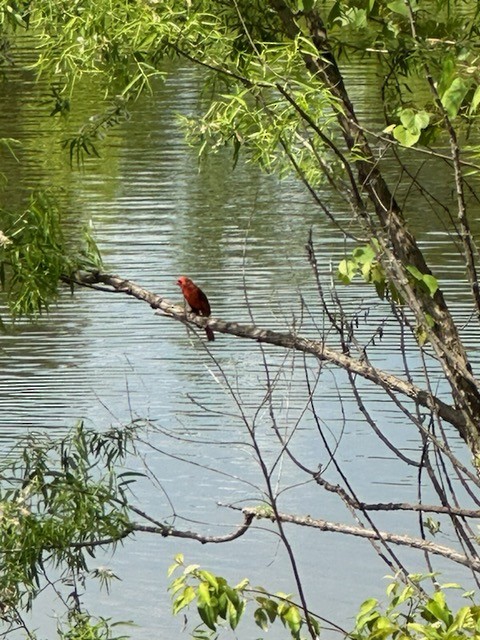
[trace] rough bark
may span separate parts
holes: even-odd
[[[339,533],[372,540],[380,540],[393,544],[421,550],[428,553],[441,556],[466,567],[476,572],[480,572],[480,560],[463,554],[452,548],[430,541],[406,535],[399,535],[384,531],[378,531],[357,526],[327,521],[320,519],[315,519],[310,516],[302,516],[283,513],[279,513],[278,518],[283,523],[289,523],[316,529],[321,531]],[[265,519],[274,520],[273,514],[265,513],[265,510],[246,508],[241,511],[246,515],[254,514],[257,519]]]

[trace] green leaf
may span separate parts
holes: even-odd
[[[200,572],[201,578],[217,591],[219,584],[219,583],[218,579],[211,573],[205,570],[201,570]],[[198,568],[198,565],[192,565],[197,568]]]
[[[415,280],[419,281],[423,281],[423,276],[422,272],[420,272],[418,268],[412,265],[408,265],[406,268],[409,273],[413,276]]]
[[[370,282],[372,282],[376,285],[386,285],[386,281],[385,274],[382,267],[379,263],[375,263],[372,267],[369,274]]]
[[[204,582],[203,582],[199,584],[198,589],[198,596],[200,602],[207,604],[205,605],[209,605],[211,601],[211,596],[208,583]]]
[[[432,618],[443,622],[449,626],[452,621],[452,615],[446,603],[444,592],[440,591],[435,593],[425,607],[423,613],[424,617],[431,620]]]
[[[184,587],[185,583],[185,579],[183,575],[174,580],[170,585],[169,587],[169,591],[171,591],[172,595],[174,595]]]
[[[417,131],[419,129],[423,129],[427,127],[430,121],[430,114],[424,110],[420,111],[415,111],[410,108],[402,110],[399,114],[400,120],[403,126],[413,132]]]
[[[457,629],[461,629],[465,626],[468,626],[472,619],[471,607],[465,606],[460,609],[457,613],[454,620],[454,624]]]
[[[402,0],[393,0],[393,1],[387,4],[388,8],[395,13],[399,14],[405,17],[409,17],[409,12],[406,3]]]
[[[216,622],[217,618],[212,607],[206,604],[198,604],[197,609],[200,616],[205,625],[209,628],[214,631],[216,630]]]
[[[476,89],[473,96],[469,109],[470,114],[472,114],[477,108],[480,103],[480,84]]]
[[[409,130],[413,129],[415,125],[415,112],[412,108],[408,108],[402,110],[399,115],[402,125]]]
[[[345,284],[350,284],[352,281],[358,270],[357,266],[354,262],[350,260],[344,259],[339,263],[338,268],[338,275],[341,281]]]
[[[393,135],[396,140],[401,144],[406,147],[411,147],[418,142],[421,134],[420,130],[413,132],[409,129],[402,125],[397,125],[393,131]]]
[[[365,245],[367,246],[357,247],[352,253],[353,258],[360,263],[372,262],[376,257],[376,253],[374,248],[370,245]]]
[[[414,145],[419,139],[423,130],[429,126],[431,115],[427,112],[423,110],[419,111],[415,111],[409,107],[400,111],[399,116],[401,124],[398,125],[393,128],[393,135],[395,139],[405,146],[410,147]]]
[[[248,578],[245,578],[234,587],[235,591],[240,592],[244,591],[246,587],[250,584],[250,582]]]
[[[414,126],[420,129],[420,130],[424,129],[429,125],[431,116],[428,112],[424,111],[420,111],[416,113],[415,112],[414,121]]]
[[[446,583],[442,583],[441,586],[442,589],[460,589],[462,588],[460,584],[455,582],[450,582]]]
[[[422,274],[419,269],[412,265],[408,265],[406,268],[407,270],[417,283],[421,284],[425,288],[426,288],[432,297],[435,294],[439,287],[437,279],[433,275],[429,274]]]
[[[411,585],[406,585],[398,594],[395,599],[395,605],[397,606],[412,598],[415,594],[415,590],[414,589]]]
[[[297,607],[292,605],[290,605],[282,615],[282,618],[287,624],[292,633],[296,635],[299,632],[302,625],[302,618]]]
[[[439,287],[437,279],[433,276],[429,274],[424,274],[423,277],[423,281],[429,290],[432,297],[435,294]]]
[[[379,616],[375,621],[376,632],[374,635],[375,638],[387,638],[391,635],[398,631],[397,625],[392,622],[388,617],[384,616]]]
[[[456,77],[441,97],[441,101],[450,119],[452,119],[456,117],[464,99],[469,89],[471,82],[467,83],[463,78]]]
[[[256,609],[254,613],[254,620],[258,627],[259,626],[263,631],[267,631],[269,627],[269,619],[264,609],[260,607],[260,608]]]
[[[361,268],[361,272],[363,277],[366,282],[370,282],[371,277],[370,279],[372,268],[372,263],[370,262],[366,262],[362,264]]]
[[[320,625],[318,621],[313,617],[312,616],[308,616],[308,620],[309,624],[313,629],[316,635],[320,637]]]
[[[382,282],[374,282],[375,289],[378,296],[382,301],[383,299],[384,301],[387,288],[387,285],[384,279]]]
[[[332,6],[328,15],[328,19],[327,20],[328,24],[332,24],[336,21],[340,21],[340,20],[342,16],[342,9],[340,0],[336,0],[336,1]]]
[[[297,0],[297,6],[299,11],[310,12],[313,8],[315,4],[316,0]]]
[[[419,638],[427,638],[428,636],[426,633],[427,629],[425,625],[420,623],[412,622],[407,624],[407,629],[410,631],[415,632],[417,633]]]
[[[356,617],[356,628],[361,630],[370,622],[378,618],[379,614],[376,608],[378,606],[378,602],[375,598],[370,598],[365,601],[361,606],[359,612]]]
[[[175,615],[181,610],[188,605],[195,599],[196,595],[194,588],[191,586],[187,586],[184,591],[182,595],[175,599],[173,606],[173,614]]]
[[[191,564],[184,568],[184,574],[186,575],[194,573],[199,569],[200,565],[196,564]],[[183,562],[183,557],[182,559],[182,564]]]
[[[259,603],[266,613],[271,623],[273,623],[278,615],[278,611],[279,607],[277,602],[269,598],[263,597],[257,597],[256,599],[258,603]]]
[[[229,600],[228,602],[227,609],[228,621],[231,628],[233,630],[236,628],[241,618],[245,605],[244,601],[240,601],[236,606]]]

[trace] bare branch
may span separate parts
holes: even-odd
[[[451,515],[466,518],[480,518],[480,510],[476,509],[466,509],[457,507],[426,504],[398,503],[372,503],[362,502],[351,498],[341,486],[329,483],[317,474],[316,480],[322,487],[331,492],[339,494],[343,500],[353,508],[368,511],[405,511]]]
[[[323,340],[314,340],[289,333],[282,333],[258,327],[254,325],[245,325],[216,318],[199,316],[186,312],[185,308],[145,289],[133,282],[114,275],[94,271],[86,273],[77,273],[74,278],[63,278],[67,283],[89,284],[102,283],[117,291],[146,302],[153,308],[174,319],[183,323],[188,322],[200,328],[211,327],[214,331],[298,351],[312,355],[321,361],[330,363],[352,373],[360,376],[391,392],[399,393],[413,400],[421,406],[435,413],[443,419],[453,425],[463,434],[465,425],[465,418],[462,412],[433,395],[411,383],[377,368],[360,359],[356,359],[346,354],[334,350],[326,346]]]
[[[137,523],[133,523],[126,528],[124,532],[116,537],[106,538],[91,541],[87,540],[80,542],[71,542],[69,546],[73,548],[90,548],[109,545],[117,543],[136,532],[151,533],[159,535],[163,537],[176,537],[186,539],[196,540],[202,544],[230,542],[244,535],[249,528],[254,518],[255,513],[244,513],[244,522],[235,530],[228,534],[221,536],[203,535],[194,531],[180,530],[166,524],[148,525],[144,525]]]
[[[249,528],[254,518],[254,514],[244,513],[244,523],[231,533],[221,536],[203,535],[194,531],[185,531],[176,529],[167,525],[157,526],[134,524],[132,526],[131,532],[142,532],[158,534],[164,537],[174,537],[195,540],[202,544],[219,543],[229,542],[238,538],[245,534]]]
[[[317,529],[322,531],[339,533],[367,539],[379,540],[393,544],[421,550],[440,556],[467,567],[480,573],[480,559],[470,558],[449,547],[406,535],[401,535],[339,523],[316,519],[309,516],[301,516],[282,513],[277,514],[283,523],[289,523]],[[245,508],[241,511],[245,514],[252,514],[258,519],[265,519],[274,520],[273,512],[269,513],[262,509]]]

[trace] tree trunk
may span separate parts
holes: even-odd
[[[362,197],[356,200],[356,211],[358,219],[370,236],[377,239],[382,250],[379,256],[388,278],[400,292],[406,303],[415,315],[418,325],[425,326],[429,315],[435,322],[429,333],[429,340],[449,382],[454,402],[466,419],[456,427],[475,455],[480,454],[480,392],[455,324],[441,291],[437,290],[433,297],[427,292],[413,286],[408,277],[406,267],[415,266],[423,275],[431,273],[422,253],[408,228],[401,209],[383,177],[365,134],[359,123],[345,87],[341,73],[332,52],[322,19],[315,10],[305,14],[311,40],[319,53],[318,57],[305,56],[306,67],[329,91],[342,106],[337,111],[337,119],[348,151],[356,150],[354,164],[357,176],[356,192]],[[283,0],[270,0],[271,6],[276,10],[289,37],[293,38],[301,33],[294,15]],[[375,216],[371,215],[363,201],[364,194],[373,208]]]

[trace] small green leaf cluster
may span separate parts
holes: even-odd
[[[90,117],[87,123],[82,126],[78,133],[63,140],[61,144],[64,149],[68,149],[71,166],[74,162],[79,166],[84,164],[86,156],[94,156],[99,157],[99,153],[97,148],[98,142],[104,140],[109,130],[130,118],[130,114],[126,107],[126,102],[121,96],[116,96],[108,107],[103,112]]]
[[[102,265],[100,255],[89,226],[83,229],[83,241],[80,245],[72,246],[65,233],[62,213],[50,193],[34,193],[23,212],[0,211],[0,286],[6,292],[10,313],[14,319],[23,316],[34,318],[44,311],[48,311],[49,307],[58,297],[60,279],[71,275],[79,269],[97,268]]]
[[[75,593],[75,584],[83,584],[84,574],[88,572],[87,556],[94,557],[99,544],[114,546],[131,532],[128,507],[129,487],[137,474],[116,472],[115,467],[125,456],[131,436],[128,429],[124,432],[114,431],[104,434],[87,431],[80,422],[73,433],[60,441],[32,436],[22,444],[21,457],[14,457],[2,471],[0,486],[0,595],[3,619],[15,622],[19,611],[32,609],[36,597],[49,582],[47,576],[50,568],[54,568],[71,593]],[[93,575],[105,586],[115,578],[114,574],[103,571],[100,575]],[[71,608],[77,608],[74,600]]]
[[[462,594],[470,603],[453,612],[447,603],[445,592],[448,588],[460,589],[459,585],[453,584],[439,585],[433,595],[427,595],[420,587],[419,582],[433,576],[410,576],[411,582],[407,585],[394,581],[388,586],[387,593],[391,600],[383,613],[376,599],[368,599],[363,603],[357,616],[355,630],[349,635],[354,640],[386,640],[390,638],[397,640],[458,640],[470,638],[478,638],[480,633],[480,606],[473,601],[471,593]]]
[[[383,300],[389,291],[394,302],[401,302],[401,298],[395,286],[388,283],[385,272],[379,258],[379,245],[374,241],[373,243],[358,247],[353,250],[350,258],[347,258],[341,261],[338,266],[338,274],[339,278],[343,284],[350,284],[356,275],[361,275],[366,283],[370,283],[374,284],[377,294]]]
[[[442,61],[441,73],[439,74],[438,91],[442,104],[448,116],[452,121],[458,114],[468,119],[476,114],[480,101],[480,76],[478,70],[477,60],[471,58],[467,51],[459,52],[457,59],[451,55],[447,55]]]
[[[116,634],[116,628],[119,626],[124,626],[129,623],[121,622],[113,622],[109,619],[101,618],[95,618],[86,613],[73,609],[67,617],[67,624],[61,623],[58,625],[57,630],[59,640],[126,640],[130,636]]]
[[[4,30],[8,28],[15,30],[20,27],[24,29],[28,27],[30,13],[28,8],[29,2],[7,2],[2,3],[3,6],[0,6],[0,24]]]
[[[248,583],[246,580],[234,587],[229,586],[225,579],[200,568],[199,565],[190,565],[184,567],[183,573],[173,581],[169,588],[172,594],[173,602],[173,611],[175,615],[196,599],[198,613],[205,626],[212,631],[216,631],[217,627],[227,622],[229,627],[234,630],[237,626],[243,613],[246,602],[243,593]],[[174,571],[183,566],[183,556],[180,554],[175,557],[175,562],[169,569],[168,576],[172,575]],[[198,639],[206,637],[203,628],[198,628],[193,637]]]
[[[249,580],[245,579],[235,586],[230,586],[224,578],[202,569],[197,565],[185,566],[183,555],[179,553],[169,571],[169,576],[182,567],[183,573],[173,581],[168,589],[172,592],[174,614],[177,614],[196,600],[197,611],[203,623],[193,631],[192,636],[195,640],[206,640],[207,638],[218,637],[217,632],[226,626],[234,631],[237,627],[249,601],[253,601],[256,607],[254,614],[255,623],[265,632],[277,620],[281,621],[293,640],[301,640],[300,633],[307,623],[301,610],[293,601],[291,595],[282,593],[271,595],[261,588],[249,589]],[[308,623],[318,636],[319,628],[317,620],[309,616]]]
[[[392,132],[395,139],[406,147],[431,143],[444,129],[444,110],[450,119],[460,118],[458,123],[470,124],[476,116],[480,99],[480,73],[478,65],[478,22],[476,8],[468,3],[461,7],[442,0],[427,4],[416,1],[392,0],[356,0],[352,2],[335,1],[325,19],[330,31],[330,38],[337,56],[361,49],[363,55],[376,56],[380,63],[386,62],[381,109],[385,111],[389,125],[385,131]],[[439,101],[433,95],[427,79],[428,74],[431,78],[438,92]]]
[[[198,148],[200,157],[228,146],[232,147],[234,167],[242,151],[245,161],[258,165],[267,173],[275,173],[281,178],[299,170],[312,187],[321,184],[327,175],[343,173],[343,166],[321,137],[313,134],[299,116],[299,110],[304,112],[324,136],[329,137],[334,129],[334,100],[326,88],[310,81],[305,70],[303,55],[313,55],[311,42],[301,36],[292,42],[265,44],[257,56],[246,55],[242,52],[227,66],[233,69],[241,69],[244,82],[223,81],[223,86],[202,117],[181,117],[189,143]],[[289,93],[288,101],[282,92]]]
[[[406,269],[414,283],[415,287],[419,288],[421,289],[432,297],[434,296],[439,287],[437,279],[433,275],[421,273],[418,268],[417,268],[412,265],[408,265]]]
[[[355,248],[350,257],[341,261],[338,266],[338,276],[342,283],[350,285],[355,276],[361,275],[366,283],[373,283],[378,296],[383,299],[388,295],[394,303],[403,304],[403,300],[394,283],[388,281],[383,267],[379,258],[380,250],[378,243],[374,240],[372,243]],[[433,297],[438,289],[438,281],[433,275],[421,273],[416,267],[409,265],[406,269],[408,278],[415,289]]]
[[[292,640],[301,640],[302,637],[301,632],[308,625],[314,632],[317,638],[320,633],[320,627],[317,620],[313,616],[309,615],[307,621],[302,611],[292,599],[292,595],[280,592],[270,595],[265,592],[265,596],[259,595],[255,596],[255,601],[258,606],[254,613],[254,619],[257,625],[264,631],[268,631],[269,627],[278,619],[289,632]],[[263,589],[257,588],[258,592]]]
[[[68,2],[61,0],[43,0],[38,3],[30,4],[29,23],[37,38],[39,55],[35,68],[38,72],[65,83],[70,96],[78,79],[85,73],[96,75],[103,83],[108,95],[139,93],[148,86],[152,78],[164,75],[156,68],[156,59],[162,30],[170,25],[157,22],[153,10],[153,4],[105,0],[75,0]]]
[[[423,110],[416,111],[411,108],[407,108],[400,111],[399,116],[401,124],[388,126],[385,132],[392,131],[394,138],[404,146],[410,147],[416,144],[420,139],[423,133],[427,128],[430,122],[431,115]]]
[[[20,215],[2,211],[3,227],[3,240],[0,250],[0,278],[2,289],[7,290],[11,313],[15,317],[22,315],[34,317],[44,309],[48,309],[49,303],[56,298],[58,281],[68,262],[64,248],[65,240],[61,224],[60,212],[46,193],[32,196],[26,209]]]
[[[472,121],[480,103],[480,75],[476,79],[470,71],[459,71],[448,56],[439,72],[439,81],[437,87],[442,107],[450,120],[454,120],[457,116],[461,116],[463,121],[468,122]],[[421,108],[411,106],[400,108],[397,113],[397,118],[401,123],[390,125],[384,129],[384,133],[392,133],[394,138],[405,147],[412,147],[418,143],[425,145],[430,144],[440,132],[443,118],[442,114],[435,114],[434,104],[428,104],[429,111]]]
[[[424,521],[424,526],[428,529],[432,536],[434,536],[441,531],[441,524],[439,520],[435,519],[430,516],[428,516]]]

